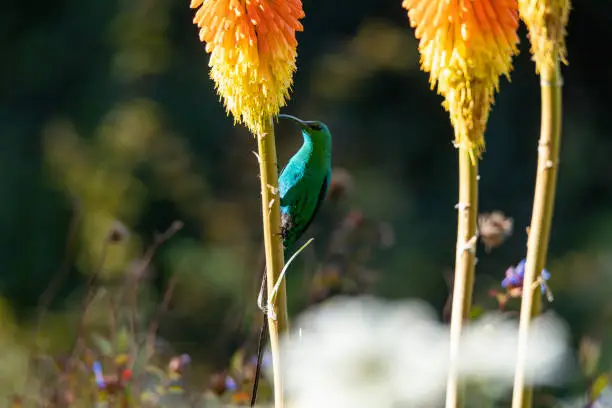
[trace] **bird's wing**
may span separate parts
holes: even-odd
[[[298,181],[300,178],[301,173],[289,171],[285,171],[288,167],[287,165],[279,177],[279,195],[281,200],[280,205],[283,206],[289,205],[291,203],[295,203],[299,198],[301,190],[301,185]]]
[[[313,213],[313,219],[317,213],[321,206],[323,201],[325,200],[326,194],[330,183],[331,177],[331,171],[332,170],[328,171],[323,181],[320,192],[319,193],[317,205]]]
[[[331,176],[331,172],[328,172],[324,179],[320,190],[317,198],[317,202],[312,214],[309,219],[304,225],[302,232],[306,231],[314,219],[318,212],[325,198],[329,184]]]

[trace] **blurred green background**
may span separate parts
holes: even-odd
[[[42,2],[3,2],[0,14],[0,237],[0,293],[20,324],[29,325],[35,318],[36,305],[64,261],[71,221],[77,219],[76,238],[70,249],[68,274],[52,304],[53,314],[66,328],[76,325],[63,318],[79,306],[88,276],[97,268],[109,229],[118,221],[131,232],[128,239],[111,246],[98,278],[112,286],[130,271],[151,242],[154,231],[163,231],[176,219],[186,226],[155,254],[150,272],[149,299],[158,302],[171,276],[176,276],[176,292],[160,324],[160,336],[212,366],[222,367],[234,350],[250,338],[261,251],[259,186],[253,137],[227,117],[208,77],[208,58],[198,37],[187,2],[163,0],[93,2],[54,0]],[[385,297],[422,297],[441,310],[448,294],[446,279],[454,262],[457,182],[456,157],[449,120],[438,95],[429,90],[428,76],[420,71],[417,44],[399,0],[359,0],[326,2],[305,0],[304,33],[298,33],[298,64],[292,99],[283,112],[327,122],[334,136],[333,166],[347,170],[353,183],[336,207],[327,204],[307,235],[318,238],[289,277],[291,313],[297,313],[307,302],[308,278],[323,258],[330,227],[341,221],[336,212],[359,210],[368,221],[393,228],[393,246],[374,251],[365,264],[377,274],[371,291]],[[609,116],[612,64],[606,57],[606,38],[612,37],[612,4],[605,1],[576,1],[570,17],[568,44],[569,67],[564,67],[564,130],[557,200],[548,267],[556,300],[551,306],[569,322],[576,342],[585,334],[606,339],[611,315],[612,251],[612,143]],[[480,184],[480,212],[498,210],[515,219],[514,233],[504,245],[488,254],[479,246],[476,302],[489,309],[497,306],[487,291],[499,284],[507,267],[523,258],[532,201],[539,126],[539,86],[522,26],[520,50],[510,84],[504,79],[489,121]],[[301,142],[297,129],[288,122],[277,126],[279,161],[284,163]]]

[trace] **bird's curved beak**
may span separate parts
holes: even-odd
[[[307,123],[298,118],[291,115],[283,114],[278,114],[277,117],[280,118],[288,119],[293,121],[300,125],[303,129],[305,129],[309,127]]]

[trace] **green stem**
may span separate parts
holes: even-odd
[[[278,280],[284,264],[282,241],[280,234],[281,229],[280,216],[280,200],[278,192],[278,172],[275,139],[273,123],[271,117],[267,122],[267,127],[263,133],[257,136],[262,200],[262,212],[267,278],[267,293],[272,293],[275,284]],[[274,387],[275,408],[285,408],[279,346],[279,334],[288,331],[288,321],[285,284],[283,281],[278,288],[274,311],[276,319],[268,318],[268,325],[272,359]]]
[[[514,383],[512,408],[532,408],[533,389],[525,386],[525,369],[527,360],[529,332],[533,316],[540,314],[541,304],[541,293],[538,285],[535,289],[531,288],[545,266],[546,262],[553,213],[561,136],[562,98],[562,81],[558,60],[554,66],[540,73],[541,83],[541,131],[538,149],[538,164],[531,224],[529,233],[526,264],[524,278],[519,328],[518,351]]]
[[[446,408],[455,408],[463,406],[463,397],[459,379],[457,367],[463,322],[467,318],[471,306],[475,267],[476,229],[478,206],[478,169],[476,160],[472,161],[469,150],[459,147],[459,192],[458,215],[457,241],[452,308],[450,327],[450,365],[447,385],[446,402]]]

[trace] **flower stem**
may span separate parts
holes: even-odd
[[[264,133],[257,135],[262,201],[262,212],[267,278],[267,294],[272,292],[283,268],[284,261],[280,221],[280,200],[278,190],[278,171],[273,120],[269,118]],[[276,320],[268,317],[268,325],[272,359],[274,387],[275,408],[284,408],[284,399],[279,346],[279,334],[288,331],[288,324],[285,283],[283,282],[279,285],[275,305]]]
[[[471,305],[474,280],[476,237],[476,228],[478,205],[478,173],[477,160],[472,160],[469,149],[459,147],[459,191],[457,241],[455,270],[450,329],[450,365],[447,385],[446,402],[446,408],[455,408],[463,406],[463,398],[458,376],[458,359],[463,323],[469,313]]]
[[[540,313],[541,305],[541,294],[539,286],[535,289],[531,287],[545,267],[553,213],[559,153],[561,137],[562,99],[562,78],[560,74],[559,61],[554,66],[547,69],[543,69],[540,74],[541,84],[541,130],[538,151],[538,164],[531,224],[529,234],[520,316],[517,360],[515,373],[512,408],[532,408],[533,390],[529,387],[525,387],[525,369],[527,357],[529,333],[532,319]]]

